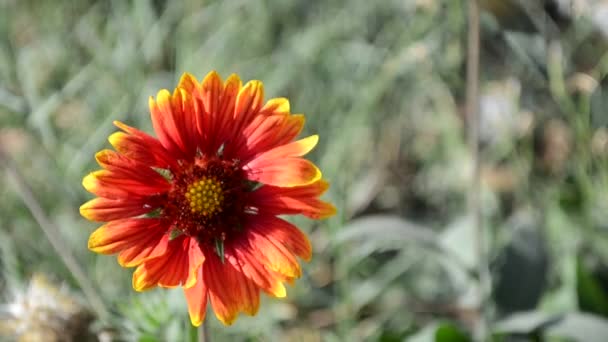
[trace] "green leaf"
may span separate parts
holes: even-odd
[[[579,342],[605,342],[608,335],[608,320],[602,318],[594,315],[583,313],[570,313],[554,324],[550,325],[546,330],[546,337],[554,337],[567,338]]]
[[[494,278],[492,296],[500,312],[505,314],[526,311],[535,309],[545,290],[549,265],[549,258],[543,234],[533,221],[519,223],[514,227],[511,239],[507,245],[499,251],[498,256],[493,264],[493,270],[496,275]],[[518,221],[524,221],[521,217]]]
[[[440,342],[467,342],[472,341],[470,337],[453,324],[448,322],[444,322],[440,323],[433,323],[425,327],[416,334],[407,339],[408,342],[427,342],[431,341]]]
[[[145,335],[146,336],[141,336],[138,340],[138,342],[158,342],[159,340],[153,336]]]
[[[475,233],[473,221],[470,217],[465,216],[456,219],[448,225],[439,237],[439,243],[443,249],[449,251],[453,256],[458,257],[461,262],[469,268],[473,268],[476,264],[477,256],[474,248],[463,248],[463,246],[469,246],[475,239]]]
[[[584,311],[597,314],[608,318],[608,296],[598,281],[587,267],[581,256],[577,260],[576,273],[578,302],[579,300],[579,307]]]
[[[527,335],[535,333],[539,333],[546,337],[553,338],[564,338],[575,341],[586,342],[604,342],[607,335],[608,337],[608,321],[598,316],[584,313],[571,313],[563,315],[553,315],[536,311],[524,312],[515,314],[494,324],[494,333],[501,334],[514,334],[519,335],[523,334]]]
[[[216,238],[215,241],[215,249],[217,254],[220,258],[220,259],[223,264],[225,260],[224,249],[224,244],[223,240]]]
[[[439,326],[435,333],[435,342],[466,342],[470,341],[470,338],[454,325],[450,324],[444,324]]]
[[[349,242],[355,240],[361,240],[368,241],[373,240],[379,245],[400,245],[405,242],[414,243],[422,243],[434,245],[436,238],[435,234],[429,228],[415,224],[395,215],[382,215],[370,215],[353,220],[342,228],[336,237],[336,242],[339,243]]]
[[[560,319],[560,317],[539,311],[530,311],[526,312],[519,312],[499,321],[494,324],[494,333],[511,334],[530,334],[538,330],[542,327],[547,325]]]

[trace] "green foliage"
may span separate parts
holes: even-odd
[[[151,132],[146,100],[161,88],[172,88],[185,70],[201,79],[210,69],[217,69],[224,78],[235,71],[245,80],[262,79],[267,97],[289,97],[292,111],[308,115],[304,134],[320,134],[320,143],[311,156],[332,185],[325,198],[337,204],[338,216],[319,222],[298,218],[293,219],[311,238],[315,256],[284,301],[264,298],[257,317],[243,317],[226,329],[209,312],[207,320],[215,340],[438,341],[470,341],[478,312],[475,230],[467,209],[471,167],[464,116],[466,16],[465,1],[413,0],[369,0],[157,1],[6,1],[0,2],[0,147],[8,153],[47,214],[60,229],[62,239],[87,272],[113,316],[105,326],[121,341],[177,341],[194,339],[181,290],[155,290],[141,294],[131,290],[131,270],[122,269],[112,257],[98,256],[87,250],[87,237],[97,225],[80,218],[77,207],[92,197],[80,187],[82,176],[95,169],[94,152],[107,147],[113,120],[120,120]],[[482,12],[481,95],[480,99],[482,212],[493,282],[487,304],[488,322],[495,340],[558,340],[591,341],[605,332],[608,303],[605,271],[608,263],[608,139],[606,40],[590,6],[549,32],[534,24],[546,14],[531,7],[505,20]],[[9,177],[0,177],[0,231],[6,238],[0,239],[1,291],[6,299],[35,272],[44,272],[74,288],[78,286],[40,230]]]
[[[585,264],[584,260],[582,258],[578,258],[576,267],[577,281],[577,291],[579,306],[584,311],[600,315],[608,318],[608,294],[605,289],[597,278]]]

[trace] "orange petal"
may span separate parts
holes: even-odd
[[[221,96],[217,111],[209,113],[211,114],[213,136],[210,140],[209,149],[210,147],[209,153],[215,153],[222,144],[232,140],[234,136],[233,132],[235,124],[234,118],[233,116],[235,109],[237,97],[242,88],[242,82],[236,74],[232,74],[227,80]]]
[[[80,207],[80,214],[89,220],[103,222],[138,216],[149,212],[157,208],[159,204],[152,198],[141,198],[125,200],[126,199],[118,199],[96,198],[87,202]]]
[[[157,139],[135,128],[129,126],[118,121],[114,121],[114,124],[125,132],[114,132],[108,139],[112,145],[116,150],[124,155],[150,167],[169,168],[174,168],[177,164],[176,159],[172,157],[170,153],[165,149]]]
[[[310,184],[322,178],[321,171],[311,162],[305,159],[296,157],[274,158],[263,158],[259,157],[245,165],[244,169],[247,170],[247,179],[270,185],[286,187],[300,186]]]
[[[135,267],[148,260],[156,258],[166,253],[169,240],[169,235],[165,233],[161,234],[149,234],[145,236],[135,245],[122,251],[118,256],[118,263],[124,267]]]
[[[263,263],[269,269],[291,278],[297,278],[301,276],[301,269],[293,253],[286,248],[281,241],[278,241],[271,236],[265,236],[261,234],[263,230],[257,227],[258,226],[257,221],[253,220],[248,226],[246,234],[246,238],[252,246],[258,257]]]
[[[197,281],[197,277],[198,271],[201,267],[200,267],[204,261],[205,257],[202,251],[198,242],[196,238],[191,238],[190,240],[188,252],[189,267],[188,276],[184,284],[184,288],[189,288],[195,285]]]
[[[132,159],[113,151],[105,149],[96,153],[95,157],[99,165],[105,169],[122,178],[131,178],[140,182],[149,184],[159,188],[168,188],[169,184],[165,178],[147,165],[138,162]]]
[[[311,151],[316,145],[319,139],[318,135],[314,135],[295,141],[291,143],[276,147],[257,156],[252,162],[254,163],[258,160],[273,159],[278,159],[290,157],[299,157],[304,155]]]
[[[196,271],[203,262],[202,253],[197,255],[201,258],[191,257],[197,253],[191,253],[190,249],[193,245],[192,238],[183,235],[168,242],[167,252],[158,258],[148,260],[140,265],[133,274],[133,288],[137,291],[143,291],[156,286],[167,287],[171,288],[182,285],[186,287],[194,286],[196,279]]]
[[[234,132],[239,132],[258,114],[264,103],[264,88],[262,82],[255,80],[248,82],[240,91],[237,97],[234,112],[234,117],[235,123],[234,128]]]
[[[260,109],[260,114],[267,115],[278,115],[285,116],[290,114],[290,104],[287,98],[274,98],[267,101],[265,105]]]
[[[162,185],[145,182],[124,176],[123,174],[119,174],[106,170],[99,170],[89,174],[83,178],[83,187],[88,191],[98,196],[113,199],[128,199],[145,197],[162,194],[170,189],[170,184],[166,182]]]
[[[206,112],[211,114],[218,113],[220,103],[221,95],[223,91],[224,87],[223,83],[219,75],[216,71],[212,71],[208,73],[202,82],[201,91],[201,97]]]
[[[222,263],[216,254],[210,251],[207,259],[203,266],[203,278],[207,284],[211,303],[216,316],[220,321],[226,325],[231,325],[236,318],[239,312],[244,312],[250,315],[254,315],[257,311],[259,307],[259,290],[252,281],[245,277],[239,267],[229,262]],[[230,249],[226,253],[231,254]]]
[[[162,242],[162,238],[167,231],[167,227],[165,223],[158,219],[148,218],[132,218],[112,221],[102,226],[92,233],[88,242],[88,248],[95,252],[105,254],[112,254],[133,248],[132,254],[136,251],[144,258],[151,255],[156,255],[164,251],[165,246]]]
[[[168,90],[164,89],[157,93],[156,100],[150,96],[149,105],[152,123],[155,131],[162,145],[175,156],[179,159],[189,159],[195,157],[192,155],[187,155],[187,146],[185,137],[186,132],[183,126],[187,121],[184,117],[183,111],[178,107],[174,107],[175,102],[180,100],[174,100],[171,93]],[[176,90],[175,96],[180,96],[182,91]]]
[[[253,227],[257,233],[284,245],[293,253],[306,261],[310,260],[312,256],[312,248],[310,242],[305,234],[300,231],[296,226],[284,220],[272,215],[261,215],[259,214],[255,216]]]
[[[191,94],[195,92],[196,90],[200,88],[200,84],[195,77],[191,74],[186,72],[187,73],[183,73],[181,77],[177,87],[183,89],[187,92]]]
[[[309,185],[292,187],[286,188],[266,185],[249,194],[252,207],[257,207],[259,212],[276,215],[289,214],[301,214],[314,219],[320,219],[332,216],[336,213],[336,208],[330,203],[322,201],[318,198],[328,189],[329,185],[326,181],[322,179]]]
[[[227,261],[234,266],[239,268],[247,278],[254,282],[257,286],[272,296],[281,298],[286,296],[286,290],[282,283],[280,278],[262,264],[252,244],[246,239],[239,239],[226,246],[228,250],[227,255]]]
[[[303,115],[273,115],[269,116],[259,115],[244,129],[241,140],[237,142],[237,146],[239,159],[245,163],[251,160],[255,156],[279,146],[287,144],[291,141],[299,134],[303,127],[305,119]]]
[[[194,286],[189,288],[185,288],[184,291],[188,307],[189,314],[192,325],[199,327],[205,319],[208,296],[208,289],[203,278],[203,267],[199,267],[196,273],[196,281]]]

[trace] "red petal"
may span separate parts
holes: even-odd
[[[106,222],[118,219],[133,217],[147,213],[153,210],[159,206],[156,200],[151,198],[136,198],[127,200],[123,199],[119,199],[95,198],[82,205],[80,208],[80,214],[84,217],[92,221]]]
[[[233,118],[234,118],[234,125],[232,126],[233,132],[232,136],[234,136],[242,131],[254,118],[258,114],[264,103],[264,91],[263,84],[259,81],[253,80],[255,81],[249,81],[239,92],[236,101]]]
[[[132,159],[111,150],[102,150],[96,154],[96,160],[101,167],[123,178],[131,178],[140,182],[149,184],[161,188],[167,188],[169,184],[165,178],[147,165],[138,162]]]
[[[101,227],[91,234],[88,243],[88,248],[95,252],[105,254],[111,254],[119,252],[124,252],[119,257],[119,261],[123,266],[130,267],[150,258],[163,254],[167,248],[166,241],[167,225],[162,221],[158,219],[146,218],[137,218],[112,221]]]
[[[191,322],[194,326],[200,326],[205,319],[208,296],[208,289],[203,278],[203,267],[199,267],[196,273],[196,282],[194,286],[189,288],[184,289],[185,296],[187,301],[189,314]]]
[[[284,245],[294,254],[307,261],[311,260],[312,252],[312,248],[307,236],[303,233],[294,225],[280,218],[270,215],[257,214],[252,222],[254,222],[253,226],[257,233]]]
[[[238,75],[232,74],[227,80],[221,95],[216,112],[210,112],[213,130],[213,138],[210,144],[211,149],[208,153],[216,153],[222,144],[226,144],[231,145],[234,138],[235,121],[234,114],[237,98],[238,95],[242,88],[242,83]]]
[[[276,147],[257,156],[252,162],[252,165],[261,160],[272,159],[278,159],[290,157],[299,157],[304,155],[311,151],[315,147],[318,142],[318,135],[314,135],[307,137],[291,143]]]
[[[266,214],[278,215],[287,214],[302,214],[314,219],[320,219],[332,216],[336,213],[336,208],[330,203],[322,201],[318,198],[328,189],[329,185],[325,180],[320,180],[316,182],[308,185],[285,188],[266,185],[255,191],[250,194],[250,202],[252,206],[257,207],[259,212]]]
[[[141,163],[152,167],[167,168],[175,168],[177,165],[176,159],[162,146],[158,140],[143,132],[120,122],[116,121],[113,123],[125,132],[116,132],[109,137],[109,141],[115,149],[124,155]]]
[[[257,311],[259,307],[259,290],[257,286],[243,274],[241,268],[229,262],[222,263],[217,255],[213,251],[209,251],[207,260],[203,265],[203,276],[207,284],[211,303],[217,318],[226,325],[231,325],[236,318],[239,312],[244,312],[250,315],[254,315]]]
[[[184,143],[183,150],[188,158],[192,158],[196,155],[196,151],[201,138],[197,130],[197,121],[200,120],[199,116],[203,115],[201,110],[202,105],[199,105],[199,101],[194,97],[194,94],[189,92],[182,88],[177,88],[174,93],[172,99],[172,105],[173,109],[176,114],[175,120],[179,120],[178,128],[180,129],[180,135]]]
[[[202,110],[197,123],[197,127],[199,134],[205,141],[204,146],[201,146],[201,151],[206,154],[215,154],[219,145],[216,141],[216,135],[221,132],[218,128],[218,121],[222,118],[218,115],[220,110],[222,94],[224,90],[223,82],[217,72],[213,71],[206,75],[202,82],[199,94]]]
[[[201,253],[197,253],[190,250],[194,248],[198,248],[198,243],[191,238],[183,235],[170,241],[166,253],[160,257],[146,261],[137,268],[133,275],[133,288],[137,291],[142,291],[156,286],[167,287],[175,287],[181,285],[187,288],[194,286],[196,279],[196,272],[204,260]]]
[[[200,84],[197,80],[192,74],[188,73],[183,73],[178,84],[177,88],[181,88],[183,89],[187,92],[191,94],[195,93],[196,91],[200,89]]]
[[[174,102],[171,94],[168,90],[164,89],[157,93],[156,101],[151,96],[149,100],[149,105],[153,127],[162,145],[178,159],[185,159],[187,160],[193,156],[187,155],[186,140],[183,136],[185,133],[183,126],[185,122],[182,111],[177,108],[173,108]],[[182,93],[176,90],[176,95]]]
[[[141,241],[135,246],[123,250],[118,256],[118,261],[121,266],[126,267],[135,267],[148,260],[156,258],[166,253],[169,240],[169,235],[166,233],[162,234],[149,234],[141,239]]]
[[[236,144],[235,149],[237,151],[239,159],[245,163],[249,161],[254,157],[276,147],[287,144],[291,141],[299,134],[303,127],[305,119],[303,115],[272,115],[270,116],[258,115],[244,130],[240,141]]]
[[[296,157],[274,158],[266,158],[258,157],[247,164],[244,168],[247,172],[247,179],[265,184],[286,187],[300,186],[310,184],[320,179],[322,175],[319,169],[311,162],[305,159]]]
[[[258,223],[254,220],[247,227],[246,238],[253,247],[265,267],[288,277],[297,278],[301,276],[301,271],[300,266],[291,251],[287,249],[281,241],[278,241],[271,236],[267,236],[263,235],[263,228],[258,227]]]
[[[159,184],[153,184],[127,177],[123,174],[119,174],[106,170],[98,170],[85,176],[82,183],[86,190],[98,196],[113,199],[126,199],[139,198],[162,194],[169,190],[171,186],[166,180],[162,186]]]
[[[286,297],[286,291],[280,279],[272,271],[268,269],[261,263],[259,255],[254,246],[246,239],[242,238],[231,242],[224,247],[227,249],[226,254],[227,261],[242,271],[244,275],[256,284],[256,285],[267,293],[275,297]]]

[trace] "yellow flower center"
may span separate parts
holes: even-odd
[[[220,182],[214,177],[202,177],[202,178],[190,184],[187,189],[185,196],[189,203],[191,212],[200,214],[204,216],[210,216],[215,213],[222,211],[222,204],[224,199],[223,190]]]

